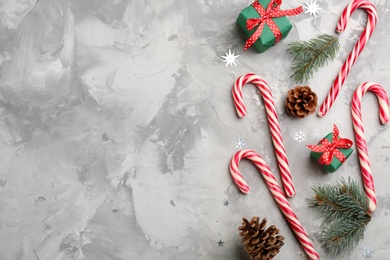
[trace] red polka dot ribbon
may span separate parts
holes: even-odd
[[[282,34],[280,30],[275,23],[271,18],[275,18],[285,16],[291,16],[299,14],[303,12],[302,6],[289,10],[280,10],[280,5],[282,2],[282,0],[272,0],[268,5],[266,11],[262,6],[257,0],[252,3],[252,7],[257,11],[261,18],[254,18],[248,19],[246,25],[248,30],[252,30],[254,27],[258,26],[258,27],[251,37],[247,40],[245,44],[244,51],[251,47],[256,41],[260,36],[264,28],[265,24],[267,24],[275,36],[276,39],[275,44],[279,42],[282,38]]]
[[[314,152],[323,152],[323,153],[317,162],[321,165],[325,164],[326,165],[332,164],[331,163],[334,155],[341,163],[345,162],[346,158],[338,149],[339,148],[351,148],[351,147],[353,143],[352,141],[346,138],[339,138],[339,131],[336,125],[334,125],[332,136],[332,140],[330,143],[327,139],[323,138],[318,145],[308,145],[307,147],[311,149]]]

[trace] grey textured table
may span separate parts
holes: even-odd
[[[262,55],[251,49],[242,53],[244,42],[235,23],[237,16],[251,1],[194,0],[190,1],[168,0],[133,1],[85,0],[2,0],[0,4],[0,156],[0,259],[247,259],[237,232],[242,217],[258,215],[279,227],[287,242],[276,259],[305,259],[305,255],[258,172],[247,160],[239,165],[251,188],[251,194],[241,194],[228,175],[229,160],[236,151],[236,139],[242,137],[248,149],[253,149],[263,156],[280,182],[263,103],[255,87],[246,85],[243,92],[249,115],[241,119],[236,116],[230,90],[236,78],[251,71],[264,78],[272,89],[297,194],[289,201],[313,242],[322,259],[364,259],[365,249],[370,248],[374,259],[389,259],[390,175],[388,171],[390,142],[389,126],[379,125],[376,99],[371,94],[364,97],[363,113],[369,150],[378,198],[378,208],[367,228],[364,239],[350,252],[334,258],[325,255],[317,238],[322,225],[319,215],[307,206],[307,198],[313,196],[311,186],[321,184],[335,184],[341,177],[353,179],[362,184],[356,151],[339,170],[332,174],[325,174],[310,158],[306,144],[314,144],[332,130],[333,123],[337,124],[343,137],[353,138],[350,104],[354,88],[366,81],[379,82],[389,93],[390,39],[388,27],[390,4],[384,0],[373,0],[378,10],[379,21],[372,37],[351,72],[333,108],[323,119],[313,115],[301,120],[288,117],[283,110],[287,91],[296,85],[290,78],[291,58],[285,53],[288,43],[299,40],[307,40],[323,33],[335,35],[335,25],[348,0],[317,0],[322,10],[317,18],[304,14],[289,18],[294,26],[288,37]],[[343,62],[366,24],[366,14],[359,9],[351,18],[346,32],[338,35],[341,47],[336,59],[318,71],[308,83],[322,102]],[[225,67],[221,56],[230,49],[238,54],[237,67]],[[284,1],[283,9],[296,7],[305,1]],[[294,140],[294,134],[300,131],[306,134],[306,140],[300,143]]]

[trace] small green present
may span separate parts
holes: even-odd
[[[282,0],[255,0],[255,2],[250,6],[244,9],[237,18],[237,24],[249,38],[245,44],[244,51],[253,45],[254,45],[258,52],[262,53],[286,37],[293,26],[286,17],[287,16],[297,15],[303,11],[302,6],[289,10],[279,10]]]
[[[330,133],[325,137],[316,145],[307,145],[312,150],[309,156],[313,158],[329,172],[333,172],[337,170],[346,160],[353,152],[352,146],[353,142],[346,138],[339,138],[339,131],[336,125],[334,125],[333,132]]]

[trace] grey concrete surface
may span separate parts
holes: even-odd
[[[364,259],[363,248],[372,247],[373,259],[390,259],[390,176],[389,171],[390,129],[379,124],[376,100],[371,94],[364,97],[363,113],[369,150],[378,198],[378,208],[367,228],[364,239],[353,250],[336,257],[325,256],[317,237],[322,227],[320,216],[306,205],[312,194],[311,186],[321,184],[335,184],[342,176],[362,183],[356,150],[339,170],[331,174],[324,173],[310,158],[306,144],[314,144],[331,131],[334,123],[339,127],[341,136],[353,139],[350,104],[353,92],[358,85],[366,81],[379,82],[389,93],[390,41],[388,25],[390,20],[389,1],[373,0],[378,10],[379,21],[371,39],[356,63],[330,112],[323,119],[313,115],[301,120],[289,117],[284,111],[284,101],[287,91],[296,85],[290,78],[291,59],[286,52],[289,42],[307,40],[324,33],[337,36],[341,46],[335,60],[319,70],[308,83],[322,102],[343,62],[366,24],[366,14],[360,10],[353,15],[345,32],[337,35],[335,28],[340,15],[349,0],[316,0],[323,10],[315,18],[305,13],[288,19],[295,25],[287,38],[263,54],[259,54],[253,49],[243,52],[244,41],[235,23],[236,16],[252,1],[190,0],[93,0],[1,0],[0,8],[0,259],[189,259],[247,259],[237,232],[242,217],[259,216],[278,226],[286,238],[284,247],[275,259],[306,259],[304,253],[256,169],[246,160],[239,166],[251,188],[251,194],[242,195],[229,177],[229,160],[237,150],[234,143],[238,137],[246,141],[246,148],[255,150],[264,157],[280,184],[280,178],[272,145],[263,102],[254,86],[244,87],[244,98],[249,112],[245,118],[238,118],[234,109],[231,93],[233,82],[242,74],[253,72],[264,78],[272,89],[297,194],[289,201],[322,259]],[[230,49],[238,54],[237,67],[225,67],[221,56]],[[281,9],[304,5],[304,1],[285,1]],[[294,134],[300,131],[306,134],[305,142],[294,141]]]

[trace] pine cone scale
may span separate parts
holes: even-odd
[[[267,219],[263,219],[259,224],[259,217],[253,217],[250,222],[245,218],[243,218],[243,223],[238,229],[244,243],[244,249],[248,254],[251,260],[266,260],[271,259],[278,253],[280,249],[284,244],[284,237],[279,234],[279,229],[274,225],[266,228]]]
[[[317,106],[318,99],[316,94],[312,91],[310,87],[306,86],[297,86],[293,89],[290,89],[287,94],[286,101],[285,99],[286,110],[288,114],[302,118],[311,114],[314,113]]]

